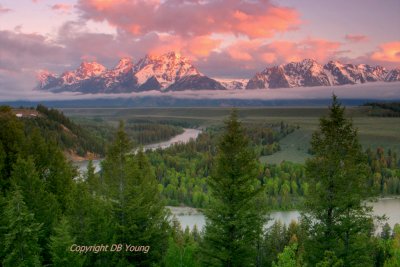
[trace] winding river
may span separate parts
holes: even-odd
[[[392,228],[396,223],[400,223],[400,198],[384,198],[370,204],[373,208],[374,215],[380,215],[378,216],[386,215],[388,219],[387,221]],[[205,225],[205,216],[199,211],[193,208],[183,207],[169,207],[173,215],[175,215],[182,225],[183,229],[187,226],[192,229],[196,224],[199,230]],[[153,150],[159,148],[164,149],[176,143],[186,143],[190,141],[190,139],[196,139],[202,130],[185,128],[183,133],[176,136],[167,141],[147,145],[143,147],[145,151],[149,149]],[[272,225],[274,221],[279,220],[287,225],[293,220],[298,221],[300,215],[299,211],[278,211],[270,213],[271,219],[267,225],[267,226]],[[81,173],[86,172],[88,161],[74,162]],[[100,171],[101,166],[100,165],[101,159],[97,160],[93,160],[96,172]]]
[[[156,143],[151,144],[143,146],[144,151],[145,150],[154,150],[159,148],[164,149],[169,147],[174,144],[181,143],[186,143],[190,141],[190,139],[196,139],[201,132],[202,131],[198,129],[184,128],[184,132],[181,134],[177,135],[173,137],[167,141]],[[85,160],[86,161],[74,162],[75,167],[76,166],[77,166],[80,173],[84,173],[87,169],[87,166],[89,161]],[[100,165],[101,159],[97,159],[99,160],[94,160],[92,161],[95,167],[95,172],[96,172],[100,171],[101,167]]]

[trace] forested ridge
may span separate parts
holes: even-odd
[[[320,266],[400,266],[400,226],[384,226],[380,234],[376,236],[370,209],[363,204],[371,196],[399,194],[399,159],[395,153],[381,149],[363,151],[351,122],[344,115],[343,109],[335,96],[328,116],[320,119],[320,128],[314,134],[311,145],[313,155],[305,165],[283,162],[277,165],[259,163],[258,157],[279,150],[279,140],[297,128],[284,123],[259,125],[242,124],[234,110],[223,126],[211,127],[187,144],[178,144],[164,150],[130,153],[137,143],[128,132],[128,127],[122,121],[107,144],[101,172],[95,173],[93,164],[89,163],[87,172],[80,176],[65,157],[62,145],[55,139],[42,134],[40,125],[33,124],[34,120],[17,118],[7,106],[0,109],[0,261],[3,266]],[[165,204],[176,205],[183,204],[203,208],[207,219],[205,229],[183,229],[165,208]],[[276,221],[269,229],[264,228],[269,210],[297,208],[302,206],[304,213],[301,222],[284,225]],[[89,251],[82,253],[70,250],[79,246],[88,246],[121,244],[121,251]],[[135,246],[133,251],[126,250],[126,245]],[[143,129],[140,122],[136,121],[139,132]],[[55,120],[63,121],[54,113]]]
[[[369,102],[364,104],[364,106],[372,107],[370,108],[372,109],[368,111],[369,116],[382,117],[400,117],[400,102]]]

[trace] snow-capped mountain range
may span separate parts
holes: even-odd
[[[324,65],[320,64],[314,60],[310,59],[306,59],[300,62],[293,62],[286,64],[267,68],[250,79],[246,86],[246,89],[275,88],[311,87],[314,86],[328,86],[365,83],[370,82],[385,81],[387,82],[400,81],[400,69],[396,69],[389,71],[380,66],[372,66],[365,64],[354,65],[352,64],[343,64],[337,61],[331,61]]]
[[[328,86],[383,81],[391,82],[400,80],[400,69],[388,70],[380,66],[344,64],[333,60],[323,66],[314,60],[310,59],[267,68],[263,71],[254,75],[250,80],[240,79],[213,79],[206,76],[197,70],[188,59],[175,52],[170,52],[160,56],[146,56],[134,64],[131,58],[122,58],[114,68],[110,69],[96,62],[83,62],[76,70],[63,72],[60,76],[46,71],[39,72],[37,89],[59,92],[65,91],[87,93],[119,93],[138,92],[151,90],[168,91],[212,89],[217,90],[259,89],[264,88],[286,88],[316,86]]]
[[[134,64],[131,58],[122,58],[116,66],[112,69],[108,69],[102,65],[96,62],[84,62],[79,66],[77,70],[64,72],[59,76],[43,70],[38,76],[39,82],[37,88],[54,92],[69,91],[87,93],[114,93],[135,92],[151,90],[158,90],[163,91],[192,89],[190,90],[205,89],[226,89],[218,82],[200,73],[191,63],[188,59],[175,52],[171,52],[160,56],[152,56],[148,55]]]

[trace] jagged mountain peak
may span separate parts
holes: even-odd
[[[385,81],[390,82],[396,81],[400,81],[400,68],[395,68],[388,72],[387,76],[385,77]]]
[[[120,59],[118,63],[115,67],[115,69],[119,69],[123,68],[132,67],[133,65],[133,61],[132,57],[124,57],[120,58]]]
[[[158,82],[160,89],[165,89],[180,79],[187,76],[198,75],[203,75],[194,67],[189,59],[181,55],[177,52],[170,52],[160,55],[147,55],[137,63],[134,67],[135,75],[140,85],[145,84],[152,77],[152,84]]]
[[[53,81],[57,79],[57,76],[51,72],[47,70],[40,70],[39,72],[38,70],[36,77],[38,81],[38,87],[43,88],[45,88],[50,85]]]
[[[94,61],[89,62],[87,61],[83,61],[80,65],[78,69],[76,71],[76,75],[80,78],[84,79],[90,77],[97,76],[105,72],[106,71],[106,67]]]
[[[56,75],[51,72],[47,70],[40,70],[36,73],[38,74],[36,75],[38,80],[41,81],[45,79],[50,76],[54,76]]]
[[[136,72],[137,71],[141,69],[145,66],[151,64],[161,65],[162,64],[168,64],[172,66],[175,65],[182,65],[186,64],[191,65],[191,61],[187,58],[183,56],[178,52],[172,51],[169,52],[164,54],[159,55],[153,54],[148,54],[135,65]]]
[[[220,83],[203,75],[194,67],[189,59],[183,56],[178,52],[173,51],[160,55],[147,55],[134,64],[130,57],[122,57],[114,68],[108,70],[103,66],[96,62],[84,62],[74,71],[65,71],[59,78],[54,76],[44,75],[39,82],[38,88],[49,90],[56,92],[61,91],[69,91],[97,93],[97,92],[114,93],[151,90],[173,90],[198,89],[225,89]]]
[[[187,58],[181,55],[181,53],[177,51],[170,51],[168,52],[160,55],[158,54],[149,54],[145,56],[153,60],[160,60],[164,59],[175,60],[181,60],[179,59],[187,60]]]
[[[389,78],[388,72],[383,66],[373,66],[366,64],[358,64],[344,63],[333,59],[323,66],[313,59],[306,59],[299,62],[293,62],[273,67],[268,67],[260,73],[258,73],[251,79],[249,81],[246,88],[250,89],[263,88],[284,88],[310,86],[326,86],[350,84],[362,83],[380,81],[399,81],[400,79],[392,75],[393,78]]]

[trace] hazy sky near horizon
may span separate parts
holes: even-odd
[[[311,58],[323,63],[329,60],[339,60],[343,62],[379,64],[389,68],[400,67],[400,0],[337,0],[333,1],[305,0],[146,0],[0,0],[0,90],[23,90],[27,92],[35,86],[35,72],[45,69],[56,73],[75,68],[84,60],[95,60],[108,67],[114,66],[120,57],[129,56],[135,61],[147,54],[159,54],[174,50],[190,58],[198,69],[205,74],[212,77],[226,77],[249,78],[256,72],[268,66]]]

